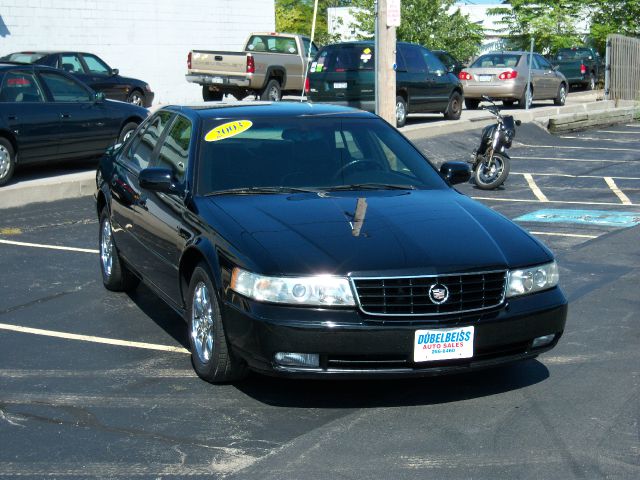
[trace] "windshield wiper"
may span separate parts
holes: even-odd
[[[263,194],[295,193],[317,193],[318,190],[293,187],[275,186],[271,187],[243,187],[227,189],[207,193],[205,196],[230,195],[240,195]]]
[[[355,183],[357,184],[352,184],[333,186],[324,188],[324,190],[329,191],[338,191],[361,190],[415,190],[418,188],[413,185],[389,184],[383,183]]]

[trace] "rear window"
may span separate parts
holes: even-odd
[[[45,56],[44,54],[32,53],[27,52],[25,53],[15,53],[2,57],[2,60],[14,62],[27,63],[33,63],[39,60]]]
[[[581,60],[586,59],[592,56],[592,52],[588,49],[560,49],[555,57],[557,61]]]
[[[323,48],[317,58],[317,61],[312,64],[311,72],[338,72],[368,70],[374,70],[374,52],[372,46],[362,45],[341,45]]]
[[[291,37],[286,37],[266,35],[254,35],[250,37],[245,50],[249,51],[294,54],[298,54],[298,50],[295,39]]]
[[[489,54],[483,55],[476,59],[471,66],[471,68],[513,67],[516,67],[522,55],[518,54],[504,54],[498,53],[496,54]]]
[[[205,123],[206,136],[201,141],[197,183],[198,193],[204,195],[230,189],[260,187],[284,187],[321,189],[361,183],[381,183],[399,185],[411,185],[421,189],[434,189],[446,187],[439,175],[423,156],[393,128],[376,119],[290,118],[263,119],[229,121],[211,119]],[[235,133],[216,136],[219,131]]]

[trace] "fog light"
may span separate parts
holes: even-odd
[[[281,352],[276,353],[274,358],[276,363],[282,366],[311,367],[319,368],[319,354],[301,353]]]
[[[532,348],[537,348],[545,346],[551,343],[552,343],[555,338],[556,334],[550,334],[552,335],[547,335],[538,337],[534,339],[532,344]]]

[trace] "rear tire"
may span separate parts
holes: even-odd
[[[554,105],[559,106],[564,106],[566,101],[567,92],[567,88],[565,84],[561,83],[558,89],[557,95],[554,99]]]
[[[223,92],[215,91],[211,91],[208,86],[204,85],[202,88],[202,92],[203,100],[206,101],[221,101],[223,98],[224,94]]]
[[[597,83],[595,75],[592,73],[590,73],[589,78],[589,83],[588,83],[586,88],[591,91],[595,90],[597,87]]]
[[[16,154],[10,141],[4,137],[0,137],[0,186],[4,185],[9,182],[13,175],[16,163]]]
[[[235,358],[230,350],[227,342],[216,292],[211,281],[207,266],[202,262],[196,267],[190,280],[187,300],[187,311],[188,335],[191,352],[192,365],[199,377],[211,383],[230,382],[240,380],[246,376],[247,372],[246,366],[243,361]]]
[[[479,189],[485,190],[489,190],[497,188],[507,179],[510,169],[510,163],[508,158],[498,153],[493,153],[494,166],[490,169],[486,169],[482,161],[476,168],[474,177],[476,185]]]
[[[503,100],[502,102],[504,107],[512,107],[514,104],[514,100]]]
[[[444,113],[444,118],[447,120],[456,120],[460,119],[461,115],[462,107],[462,103],[463,99],[459,92],[453,92],[451,96],[448,104],[447,109]]]
[[[525,109],[528,107],[530,109],[533,103],[533,89],[532,91],[530,84],[527,88],[526,86],[522,95],[518,101],[518,104],[519,108]],[[527,93],[529,90],[530,94],[529,96],[528,94],[528,104],[527,101]]]
[[[100,215],[99,245],[100,249],[100,264],[103,282],[104,286],[109,290],[118,292],[125,291],[133,291],[138,285],[140,280],[129,271],[119,257],[118,251],[113,239],[110,219],[107,207],[104,207]]]
[[[268,101],[277,102],[281,100],[282,96],[281,87],[279,82],[275,79],[271,79],[267,84],[264,90],[261,92],[260,99],[264,101]]]
[[[396,107],[395,111],[396,117],[396,127],[399,128],[405,126],[407,118],[407,103],[405,99],[401,96],[396,96]]]
[[[478,108],[480,101],[476,99],[465,98],[464,102],[467,110],[474,110],[478,109]]]

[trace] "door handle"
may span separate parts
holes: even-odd
[[[60,113],[60,118],[63,119],[68,119],[72,116],[68,113]]]
[[[181,237],[186,240],[188,240],[192,237],[191,236],[190,232],[185,229],[181,227],[178,227],[177,229],[180,237]]]

